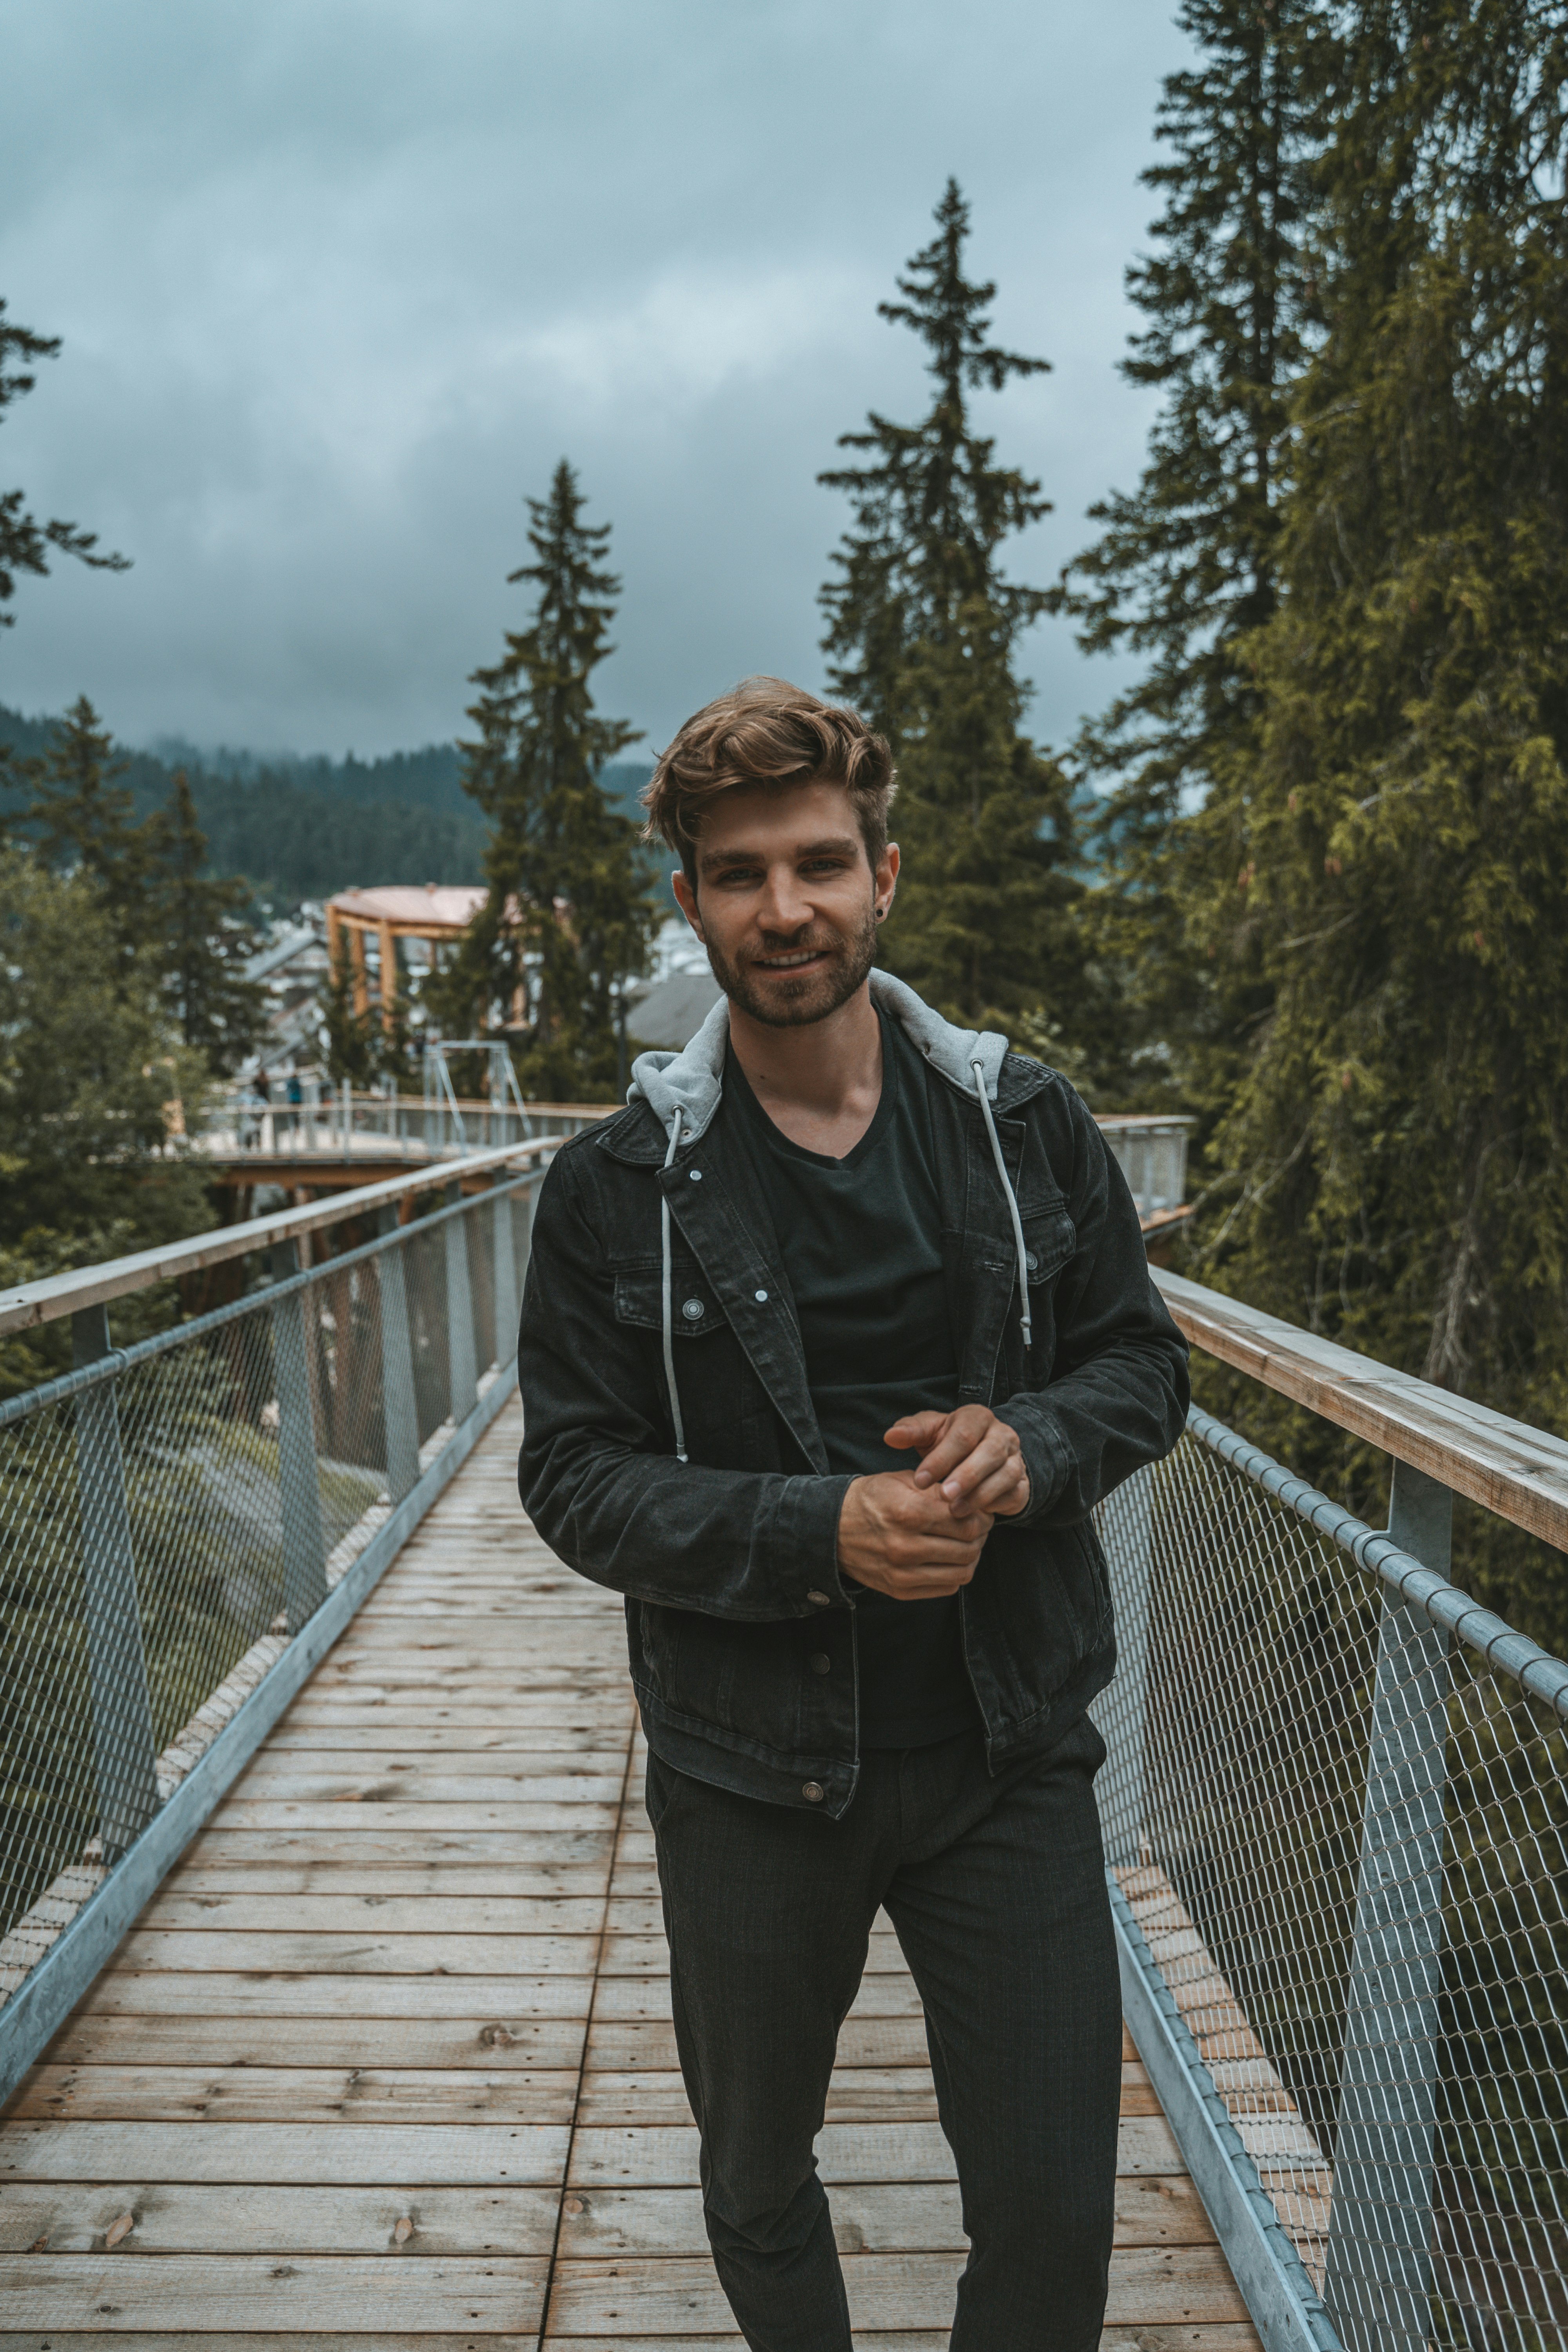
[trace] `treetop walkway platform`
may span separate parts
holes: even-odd
[[[374,2342],[394,2352],[734,2345],[700,2230],[694,2135],[675,2063],[662,1934],[618,1601],[563,1570],[521,1519],[512,1475],[519,1422],[510,1349],[539,1167],[555,1145],[536,1139],[237,1230],[32,1286],[0,1301],[0,1331],[71,1318],[76,1369],[0,1406],[0,1580],[6,1642],[0,1779],[0,2352],[264,2351]],[[1458,1591],[1446,1573],[1453,1493],[1560,1547],[1568,1541],[1568,1446],[1164,1274],[1157,1277],[1194,1345],[1393,1456],[1390,1528],[1375,1531],[1201,1412],[1168,1462],[1129,1481],[1098,1514],[1118,1611],[1120,1670],[1095,1711],[1110,1751],[1098,1787],[1126,2012],[1117,2232],[1106,2340],[1120,2352],[1560,2352],[1568,2326],[1568,1669]],[[964,2246],[914,1992],[893,1936],[880,1929],[842,2042],[819,2147],[861,2344],[926,2352],[943,2343]],[[194,1263],[266,1249],[270,1279],[227,1306],[121,1349],[107,1324],[116,1301]]]
[[[696,2183],[696,2137],[676,2063],[664,1942],[619,1603],[563,1570],[520,1518],[514,1485],[521,1413],[506,1409],[171,1874],[105,1970],[24,2079],[0,2126],[0,2347],[120,2347],[226,2340],[533,2350],[539,2337],[587,2347],[740,2344],[709,2262]],[[877,1932],[864,1987],[845,2028],[820,2146],[859,2341],[901,2352],[943,2345],[964,2245],[951,2160],[938,2127],[919,2003],[892,1934]],[[1129,2038],[1109,2339],[1153,2352],[1254,2352],[1257,2336]]]

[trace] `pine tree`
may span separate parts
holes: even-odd
[[[426,1001],[447,1027],[504,1025],[511,1031],[522,1090],[541,1099],[607,1099],[617,1076],[616,1010],[620,988],[644,967],[653,913],[639,859],[637,826],[613,806],[598,780],[603,766],[641,736],[626,723],[595,717],[589,678],[611,650],[606,639],[621,583],[604,565],[610,526],[585,524],[577,478],[563,458],[545,500],[530,499],[531,562],[508,577],[538,583],[532,625],[507,635],[501,661],[473,673],[479,695],[469,712],[478,739],[464,744],[465,787],[492,823],[485,866],[489,892],[450,969],[426,988]]]
[[[1301,386],[1277,558],[1278,609],[1238,646],[1259,703],[1259,723],[1217,760],[1203,887],[1185,880],[1191,932],[1219,967],[1258,991],[1268,1009],[1235,1077],[1216,1146],[1196,1270],[1262,1305],[1548,1429],[1568,1430],[1568,1171],[1561,1147],[1568,1103],[1568,220],[1550,187],[1568,148],[1568,32],[1525,0],[1478,0],[1440,16],[1413,0],[1377,0],[1361,10],[1324,184],[1324,337]],[[1549,1643],[1568,1642],[1568,1576],[1496,1539],[1475,1561],[1481,1590]]]
[[[1221,1001],[1184,931],[1183,873],[1204,863],[1209,835],[1183,821],[1213,791],[1216,760],[1247,739],[1260,705],[1242,646],[1275,613],[1288,411],[1315,316],[1311,178],[1332,49],[1318,0],[1184,0],[1176,21],[1198,51],[1198,62],[1165,79],[1154,131],[1170,154],[1142,175],[1164,198],[1153,253],[1128,269],[1128,293],[1146,320],[1121,369],[1129,383],[1163,396],[1136,491],[1112,494],[1089,510],[1102,533],[1066,571],[1050,604],[1079,617],[1085,651],[1142,653],[1149,667],[1079,738],[1077,759],[1088,772],[1115,779],[1097,829],[1107,878],[1090,908],[1103,967],[1121,992],[1112,1051],[1123,1101],[1157,1092],[1172,1057],[1189,1099],[1203,1098],[1221,1044],[1263,1010],[1254,989]]]
[[[1045,372],[1048,362],[1000,349],[989,335],[994,285],[969,280],[963,268],[970,208],[951,179],[935,213],[937,233],[897,282],[903,300],[879,305],[882,317],[912,330],[926,345],[934,389],[930,411],[910,425],[871,413],[865,430],[842,436],[840,446],[867,453],[870,462],[823,474],[822,482],[849,493],[855,515],[822,596],[833,684],[890,739],[900,763],[896,831],[907,861],[893,914],[879,942],[886,963],[957,1020],[1005,1026],[1021,1043],[1047,1048],[1058,1018],[1086,1021],[1085,989],[1069,912],[1075,899],[1070,793],[1062,772],[1020,732],[1026,691],[1015,672],[1017,636],[1043,608],[1043,592],[1005,578],[998,562],[1003,541],[1049,510],[1037,480],[995,462],[994,441],[973,429],[968,394]]]
[[[959,608],[980,597],[991,611],[1010,656],[1016,635],[1041,613],[1045,593],[1003,579],[995,560],[1003,541],[1051,511],[1037,480],[994,462],[994,442],[973,431],[966,394],[1049,371],[1049,362],[1005,351],[991,342],[989,310],[997,288],[966,279],[963,260],[971,214],[956,181],[950,179],[934,214],[938,235],[908,264],[909,275],[896,280],[903,301],[879,303],[879,316],[911,329],[926,346],[935,394],[925,416],[906,425],[871,411],[865,430],[840,436],[839,446],[868,453],[872,462],[824,472],[818,481],[850,496],[856,520],[831,560],[839,574],[821,590],[831,683],[899,748],[904,664],[916,643],[942,640],[954,626]]]
[[[136,819],[132,792],[119,782],[127,763],[116,758],[112,739],[85,695],[55,725],[46,751],[16,763],[33,792],[22,825],[44,862],[61,871],[79,871],[97,887],[115,936],[121,965],[159,936],[155,874],[163,844],[156,819]]]
[[[50,552],[68,553],[93,568],[113,570],[128,569],[128,560],[120,554],[98,552],[97,536],[59,519],[40,522],[26,507],[22,489],[0,493],[0,608],[14,599],[17,573],[47,574]],[[35,388],[34,363],[58,355],[59,339],[45,338],[6,319],[5,300],[0,299],[0,419],[7,406]],[[0,609],[0,626],[13,625],[14,615]]]
[[[184,770],[176,771],[169,803],[155,823],[153,891],[158,959],[163,971],[165,991],[185,1045],[202,1053],[216,1074],[230,1074],[258,1042],[263,1022],[262,991],[245,976],[245,963],[258,945],[247,918],[252,895],[243,879],[205,875],[207,847]]]

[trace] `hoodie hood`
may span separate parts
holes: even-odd
[[[717,1111],[721,1097],[723,1067],[728,1032],[728,1000],[721,996],[683,1050],[646,1052],[635,1059],[627,1101],[647,1100],[667,1135],[679,1112],[681,1145],[698,1141]],[[968,1095],[976,1093],[974,1062],[979,1061],[987,1101],[994,1103],[1008,1042],[999,1034],[956,1027],[930,1009],[907,984],[874,967],[869,975],[872,1002],[899,1023],[923,1055],[945,1078]]]

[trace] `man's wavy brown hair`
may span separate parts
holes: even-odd
[[[784,791],[820,780],[842,784],[848,794],[873,871],[888,843],[888,810],[897,786],[889,744],[849,709],[826,703],[775,677],[749,677],[689,718],[659,758],[641,801],[647,811],[646,840],[659,838],[679,854],[692,888],[697,885],[696,853],[707,811],[719,794],[734,790]]]

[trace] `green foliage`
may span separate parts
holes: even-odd
[[[1085,651],[1133,651],[1150,657],[1145,673],[1082,732],[1075,751],[1083,771],[1114,780],[1096,828],[1105,879],[1087,908],[1105,982],[1103,1077],[1122,1108],[1170,1107],[1175,1090],[1201,1108],[1215,1051],[1258,1007],[1248,995],[1218,1001],[1214,970],[1192,950],[1175,874],[1188,852],[1182,816],[1212,788],[1215,759],[1248,732],[1259,709],[1257,688],[1240,646],[1275,611],[1289,402],[1310,335],[1317,290],[1309,239],[1317,123],[1332,57],[1325,14],[1314,0],[1184,0],[1177,21],[1198,52],[1194,64],[1165,79],[1154,133],[1170,155],[1142,175],[1163,197],[1154,252],[1129,268],[1127,291],[1145,320],[1121,367],[1129,383],[1163,394],[1137,489],[1113,493],[1089,510],[1101,535],[1066,571],[1050,605],[1078,617]]]
[[[245,965],[260,943],[246,919],[251,900],[247,886],[237,877],[215,877],[205,874],[207,849],[186,775],[179,770],[169,806],[155,818],[153,910],[157,925],[156,950],[163,971],[165,991],[185,1045],[202,1053],[215,1073],[231,1074],[258,1044],[264,1019],[261,990],[245,977]]]
[[[1020,732],[1026,694],[1013,667],[1017,634],[1042,610],[1043,593],[1004,577],[998,562],[1003,541],[1049,510],[1036,480],[995,463],[994,441],[973,430],[967,395],[1043,372],[1047,362],[1002,350],[989,339],[994,285],[968,280],[963,267],[970,213],[956,183],[950,181],[936,211],[937,234],[898,282],[903,301],[879,305],[881,315],[913,331],[926,346],[934,394],[926,415],[906,426],[873,412],[864,431],[842,436],[841,446],[867,453],[869,462],[820,477],[850,495],[855,519],[822,593],[833,682],[890,739],[900,764],[896,828],[907,863],[880,948],[885,961],[952,1017],[972,1025],[987,1021],[1035,1044],[1049,1028],[1045,1007],[1083,998],[1086,990],[1074,928],[1073,823],[1069,788],[1060,770]]]
[[[868,453],[870,462],[823,473],[822,485],[848,493],[855,522],[831,560],[838,575],[821,590],[832,684],[900,750],[907,660],[916,645],[946,639],[961,607],[980,599],[1008,656],[1017,635],[1044,608],[1044,593],[1002,578],[996,556],[1005,539],[1051,511],[1037,480],[994,463],[994,442],[973,431],[966,394],[1049,371],[1047,362],[1003,351],[990,341],[989,310],[996,287],[967,280],[963,265],[970,207],[951,178],[934,215],[938,233],[897,282],[905,301],[879,304],[879,316],[910,328],[926,346],[934,389],[931,409],[914,425],[900,425],[872,411],[863,431],[840,436],[839,446]]]
[[[40,522],[26,507],[23,490],[0,493],[0,607],[13,600],[18,573],[44,576],[48,571],[51,552],[69,554],[94,569],[128,569],[128,560],[120,554],[98,552],[97,536],[58,518]],[[7,406],[35,388],[34,364],[58,355],[59,340],[45,338],[7,319],[5,300],[0,299],[0,419]],[[0,627],[13,625],[14,614],[0,609]]]
[[[30,849],[0,849],[0,1230],[8,1237],[5,1275],[18,1282],[201,1230],[213,1222],[202,1170],[170,1130],[170,1105],[182,1103],[188,1117],[199,1108],[208,1073],[203,1058],[184,1045],[170,1017],[156,965],[146,952],[121,961],[111,915],[87,875],[58,876]],[[0,1387],[16,1389],[60,1368],[41,1336],[0,1349]]]
[[[606,641],[620,582],[603,566],[610,527],[585,525],[577,478],[563,459],[545,501],[530,499],[531,562],[509,576],[539,584],[533,623],[525,632],[508,632],[502,660],[473,674],[479,696],[470,709],[478,740],[466,744],[466,788],[492,823],[485,866],[489,892],[450,968],[426,984],[426,1002],[449,1033],[495,1025],[508,1028],[524,1095],[555,1100],[613,1098],[619,1074],[616,1009],[620,984],[644,968],[653,916],[637,846],[637,826],[612,805],[599,774],[637,735],[632,727],[594,716],[590,675],[611,650]]]

